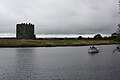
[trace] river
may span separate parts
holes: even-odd
[[[88,51],[89,46],[68,47],[39,47],[21,48],[0,48],[0,80],[120,80],[120,52],[116,52],[112,53],[116,45],[99,45],[98,48],[100,48],[100,52],[95,54],[89,54]]]

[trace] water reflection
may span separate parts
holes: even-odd
[[[20,80],[31,80],[35,77],[33,77],[34,73],[34,55],[35,55],[33,51],[33,49],[28,48],[30,49],[19,48],[17,49],[16,50],[16,63],[17,61],[16,66],[16,73],[15,78],[16,76],[17,80],[19,79]]]
[[[97,53],[88,53],[91,55],[95,55],[99,53]]]

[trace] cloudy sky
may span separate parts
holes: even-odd
[[[21,23],[25,22],[26,23],[30,23],[28,22],[35,24],[35,32],[44,34],[46,33],[51,34],[49,33],[57,34],[55,33],[63,34],[61,33],[74,34],[84,34],[95,33],[110,34],[116,31],[117,25],[120,21],[120,15],[116,14],[118,13],[118,0],[0,0],[0,33],[11,33],[9,32],[15,33],[15,27],[17,23]]]

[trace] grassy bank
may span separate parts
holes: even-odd
[[[96,45],[111,44],[117,44],[112,40],[24,40],[10,39],[0,39],[0,47],[47,47],[62,46],[79,46],[92,45]]]

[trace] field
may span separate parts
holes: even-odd
[[[64,46],[81,46],[92,45],[96,45],[111,44],[115,44],[117,43],[112,40],[26,40],[22,39],[24,40],[20,39],[0,39],[0,47],[49,47]]]

